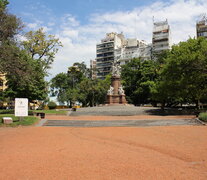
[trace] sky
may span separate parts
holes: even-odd
[[[49,79],[61,72],[67,72],[67,68],[75,62],[85,62],[89,67],[90,60],[96,58],[96,44],[100,42],[105,36],[106,33],[112,32],[123,33],[126,38],[136,38],[151,43],[153,25],[153,21],[163,21],[167,19],[171,29],[171,39],[173,44],[177,44],[181,41],[185,41],[190,37],[196,37],[196,32],[195,25],[197,20],[202,16],[200,15],[207,13],[207,5],[206,0],[124,0],[42,0],[38,0],[34,1],[30,0],[9,0],[10,3],[8,8],[11,13],[22,19],[25,25],[24,31],[36,30],[42,27],[47,34],[52,34],[59,38],[63,45],[56,55],[55,60],[51,69]]]

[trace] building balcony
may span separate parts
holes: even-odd
[[[114,49],[112,49],[106,48],[108,49],[101,49],[96,51],[97,54],[104,53],[113,53],[114,51]]]
[[[98,57],[97,55],[96,59],[99,60],[97,59],[108,58],[113,58],[115,56],[113,55],[102,55],[104,56],[100,56]]]
[[[159,51],[168,50],[169,48],[169,46],[165,46],[161,47],[155,47],[154,46],[153,51]]]

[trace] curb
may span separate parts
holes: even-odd
[[[207,125],[207,124],[200,120],[198,119],[200,118],[195,118],[195,120],[199,122],[201,124],[205,126]]]
[[[43,124],[48,120],[46,119],[40,119],[39,123],[35,125],[35,127],[39,127],[43,126]]]

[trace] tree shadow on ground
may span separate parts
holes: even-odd
[[[165,108],[164,110],[160,109],[155,109],[145,110],[145,114],[146,113],[150,115],[168,116],[169,115],[198,115],[200,111],[199,110],[191,109],[175,108]]]

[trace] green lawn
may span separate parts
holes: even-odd
[[[6,110],[7,109],[1,109],[0,112],[0,114],[14,114],[14,109],[10,109]]]
[[[64,115],[68,112],[64,110],[35,110],[32,112],[42,112],[46,114],[60,114]]]
[[[46,114],[65,114],[68,112],[64,110],[57,110],[53,109],[55,110],[29,110],[29,115],[32,115],[32,112],[42,112]],[[14,114],[14,110],[0,110],[0,114]]]
[[[21,125],[23,126],[27,126],[32,125],[38,121],[38,117],[32,116],[24,117],[22,121],[19,121],[19,118],[14,116],[15,115],[9,114],[0,114],[0,126],[6,126],[15,127]],[[4,117],[12,117],[13,121],[13,123],[8,125],[6,125],[2,123],[2,118]]]
[[[205,122],[207,122],[207,112],[203,112],[201,113],[200,113],[198,118],[201,120]]]

